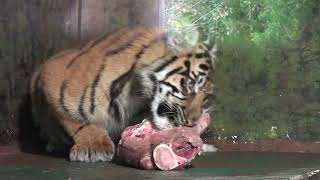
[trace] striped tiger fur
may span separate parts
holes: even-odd
[[[212,94],[212,84],[213,57],[209,50],[204,46],[200,44],[189,50],[177,53],[171,50],[168,45],[165,34],[156,28],[140,27],[128,27],[119,30],[109,35],[93,41],[78,49],[69,49],[54,56],[44,63],[34,74],[31,84],[31,91],[34,119],[41,128],[48,143],[47,150],[54,151],[56,147],[65,146],[70,148],[69,159],[73,161],[93,162],[98,161],[110,161],[114,154],[115,149],[113,141],[119,138],[122,130],[129,125],[141,122],[144,117],[150,115],[158,128],[168,128],[180,125],[192,125],[192,119],[196,119],[202,114],[202,105],[205,101],[206,97]],[[146,115],[139,118],[139,114]]]

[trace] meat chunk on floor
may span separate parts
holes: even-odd
[[[152,169],[169,170],[182,168],[190,164],[193,159],[202,151],[203,142],[200,136],[206,129],[209,126],[210,118],[209,114],[204,113],[198,121],[195,126],[191,127],[184,126],[173,128],[160,130],[154,127],[150,120],[146,119],[142,123],[126,128],[122,134],[121,139],[118,145],[118,149],[116,158],[124,164],[143,169]]]

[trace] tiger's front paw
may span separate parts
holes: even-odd
[[[113,157],[115,152],[115,148],[114,144],[111,139],[105,136],[102,138],[100,138],[93,141],[92,142],[88,141],[79,141],[74,144],[70,151],[70,156],[69,154],[70,161],[91,162],[96,162],[100,161],[102,162],[111,161]]]

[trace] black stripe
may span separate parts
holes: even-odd
[[[115,30],[105,34],[100,37],[99,37],[93,42],[92,46],[94,46],[98,44],[103,41],[103,40],[107,38],[107,39],[111,41],[111,43],[115,43],[113,42],[117,40],[120,39],[115,37],[120,37],[115,35],[120,33],[119,32],[125,33],[126,32],[131,30],[127,28],[121,28],[119,29],[115,29]],[[115,38],[117,39],[114,39]],[[113,40],[110,40],[111,39]]]
[[[139,60],[142,56],[144,53],[145,48],[147,48],[147,46],[143,46],[143,48],[137,53],[135,57],[136,57],[136,60]]]
[[[203,45],[199,45],[199,48],[203,50],[205,49]]]
[[[205,72],[198,71],[198,75],[203,76],[207,75],[206,74]]]
[[[78,58],[79,60],[79,56],[80,57],[89,51],[89,49],[87,49],[79,53],[74,57],[73,57],[67,65],[66,68],[70,68],[75,62]]]
[[[180,81],[180,85],[182,88],[186,88],[186,85],[185,87],[186,83],[184,78],[183,77]]]
[[[205,71],[208,71],[209,70],[209,66],[205,64],[201,64],[200,63],[199,68]]]
[[[186,77],[189,75],[189,71],[188,70],[178,73]]]
[[[115,100],[121,93],[124,87],[129,81],[132,76],[133,72],[134,74],[134,69],[135,65],[133,65],[130,70],[126,72],[126,73],[122,75],[118,78],[113,81],[111,85],[109,95],[111,99],[110,100],[109,107],[108,111],[112,113],[116,116],[120,117],[119,110],[119,108],[115,101]]]
[[[187,69],[190,69],[190,61],[188,60],[187,59],[184,63]]]
[[[195,58],[199,59],[200,58],[210,57],[209,53],[206,51],[203,53],[197,53],[195,56]]]
[[[104,55],[107,56],[111,56],[119,53],[123,51],[132,46],[132,43],[131,45],[132,42],[129,42],[129,43],[116,49],[114,49],[110,51],[109,51]]]
[[[167,96],[170,95],[180,100],[184,100],[182,101],[186,100],[186,98],[182,98],[177,96],[170,92],[167,92]]]
[[[93,114],[95,110],[96,104],[95,106],[95,101],[96,89],[100,81],[101,76],[105,68],[105,64],[102,64],[97,74],[96,75],[94,80],[91,86],[90,101],[90,113]]]
[[[50,59],[54,59],[61,58],[61,57],[71,54],[68,52],[62,52],[60,53],[59,53],[50,57]]]
[[[134,71],[133,72],[134,67],[131,68],[131,69],[124,74],[122,75],[118,78],[113,81],[110,88],[110,97],[114,99],[118,97],[118,96],[121,92],[123,88],[128,81],[132,75]]]
[[[73,137],[79,133],[82,129],[88,125],[90,124],[88,123],[84,123],[86,124],[83,124],[73,133],[72,137]]]
[[[137,60],[139,60],[145,52],[145,48],[146,49],[150,47],[157,42],[163,40],[163,36],[164,35],[160,36],[160,38],[153,39],[151,42],[146,45],[143,45],[141,50],[137,53],[135,57],[136,57]]]
[[[203,81],[202,77],[198,82],[198,84],[201,84]]]
[[[193,70],[192,72],[191,72],[194,77],[195,78],[189,77],[189,78],[195,81],[195,80],[197,77],[197,76]]]
[[[179,93],[178,92],[180,91],[176,88],[178,87],[176,87],[169,82],[163,81],[158,82],[162,84],[163,84],[172,88],[173,92]]]
[[[90,48],[91,48],[95,46],[106,39],[114,38],[114,34],[115,35],[117,31],[118,31],[120,30],[116,30],[116,31],[102,35],[103,36],[99,37],[95,40],[93,42],[90,46]]]
[[[64,111],[69,112],[69,110],[66,106],[64,100],[65,102],[65,98],[64,94],[68,84],[68,81],[66,80],[65,79],[62,83],[61,87],[60,88],[60,96],[59,100],[60,104]]]
[[[157,68],[156,67],[155,72],[159,72],[163,70],[163,69],[177,60],[179,58],[177,56],[173,56],[172,58],[165,63],[161,65]]]
[[[151,80],[153,84],[153,89],[152,90],[153,96],[156,92],[157,88],[157,80],[155,76],[151,74],[150,76],[149,74],[149,79]]]
[[[85,99],[88,88],[88,85],[83,91],[80,99],[80,103],[78,107],[79,114],[80,114],[83,119],[84,120],[88,120],[87,117],[86,112],[85,114],[84,107]]]
[[[191,67],[191,63],[190,60],[186,60],[184,63],[187,70],[186,71],[183,75],[188,76],[189,76],[190,71]]]
[[[195,56],[197,59],[202,58],[204,57],[204,53],[197,53]]]
[[[136,39],[144,33],[141,32],[137,34],[132,38],[128,40],[126,44],[118,48],[114,49],[110,51],[107,51],[105,54],[105,56],[111,56],[119,53],[127,49],[132,46],[135,40],[138,40]]]
[[[110,33],[105,35],[104,35],[96,40],[85,50],[76,55],[75,57],[71,59],[69,63],[67,64],[67,68],[70,68],[74,63],[77,59],[86,53],[92,48],[96,45],[98,44],[107,38],[109,35],[112,36],[112,33]],[[140,32],[133,38],[129,40],[127,44],[123,46],[113,50],[106,52],[105,56],[111,56],[119,53],[120,52],[125,50],[131,46],[132,46],[133,42],[137,39],[137,37],[141,35],[142,33]],[[141,56],[143,52],[142,51],[140,56]]]
[[[183,67],[178,67],[180,68],[175,68],[175,69],[166,74],[165,81],[167,79],[172,75],[179,72],[182,68]]]
[[[120,109],[119,111],[119,106],[114,100],[110,102],[109,106],[109,110],[108,110],[110,114],[112,114],[115,119],[119,121],[121,120]]]
[[[92,48],[96,45],[103,41],[104,40],[110,35],[108,34],[106,34],[92,42],[92,44],[84,50],[71,59],[71,61],[67,64],[67,68],[69,68],[74,64],[77,59],[86,53]],[[86,43],[85,47],[87,45]]]

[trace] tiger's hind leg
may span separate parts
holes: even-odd
[[[65,120],[63,123],[67,131],[74,141],[74,145],[71,147],[69,157],[71,161],[92,162],[105,161],[111,161],[115,152],[115,147],[113,142],[109,136],[107,131],[103,128],[93,124],[85,124],[75,121]]]

